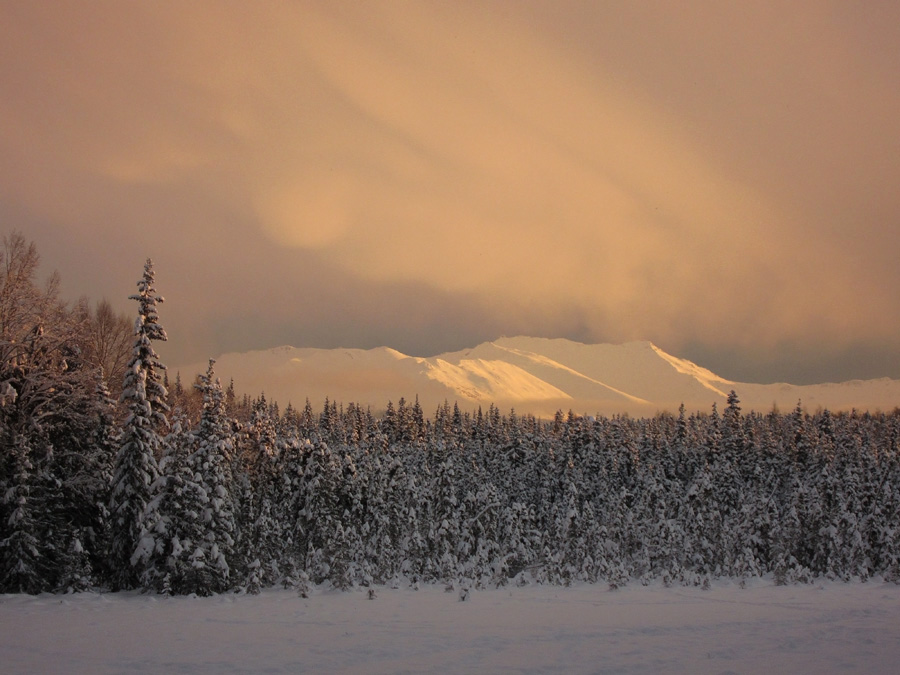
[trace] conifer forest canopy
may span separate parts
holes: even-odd
[[[189,385],[170,380],[155,347],[167,339],[153,262],[148,259],[131,299],[137,304],[127,349],[106,348],[122,322],[85,300],[70,307],[59,301],[59,280],[38,283],[36,247],[15,233],[4,238],[0,275],[0,589],[6,593],[73,592],[94,589],[143,589],[165,594],[209,594],[282,585],[306,594],[314,583],[341,588],[443,583],[466,588],[534,583],[569,584],[578,581],[616,586],[648,581],[703,586],[718,578],[746,580],[771,574],[778,584],[809,582],[818,578],[900,580],[900,412],[768,412],[744,412],[734,392],[722,410],[643,418],[558,415],[547,421],[490,406],[471,414],[448,402],[432,413],[407,400],[389,401],[381,417],[350,402],[328,401],[322,409],[281,407],[263,397],[238,399],[216,378],[214,362]],[[108,377],[121,378],[114,398]]]

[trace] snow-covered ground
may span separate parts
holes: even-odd
[[[268,590],[258,596],[222,595],[209,598],[164,598],[136,593],[26,596],[0,595],[0,672],[7,673],[425,673],[429,672],[490,673],[500,672],[563,673],[896,673],[900,667],[900,586],[879,581],[775,587],[770,580],[755,580],[744,590],[732,582],[718,582],[710,589],[634,585],[611,592],[603,585],[567,587],[536,586],[473,591],[465,602],[438,586],[419,590],[378,588],[374,600],[364,591],[342,593],[318,587],[307,600],[290,591]]]

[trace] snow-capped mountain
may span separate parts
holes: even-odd
[[[900,403],[900,381],[887,379],[815,385],[735,383],[691,362],[668,354],[650,342],[587,345],[564,339],[514,337],[484,343],[470,349],[428,357],[408,356],[387,347],[371,349],[322,349],[283,347],[262,351],[226,354],[217,359],[216,370],[223,382],[234,380],[236,391],[254,396],[263,393],[283,406],[290,402],[297,406],[308,400],[317,407],[328,397],[332,401],[355,402],[378,411],[402,397],[411,402],[417,396],[427,414],[446,401],[471,409],[493,403],[502,410],[550,417],[556,410],[584,413],[651,415],[663,410],[676,411],[682,402],[688,410],[710,411],[713,402],[722,405],[731,389],[737,391],[744,411],[790,410],[800,401],[809,411],[821,407],[836,410],[891,410]],[[183,369],[182,376],[187,379],[206,369],[204,364]]]

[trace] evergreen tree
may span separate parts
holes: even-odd
[[[34,244],[27,244],[21,235],[14,234],[4,239],[0,251],[0,590],[34,593],[56,587],[64,565],[68,521],[61,505],[65,498],[63,486],[64,474],[54,474],[54,443],[70,440],[65,430],[84,432],[86,403],[94,395],[80,371],[78,322],[57,298],[58,277],[52,276],[44,289],[39,288],[34,278],[39,260]]]
[[[48,588],[45,558],[42,554],[42,544],[37,515],[33,498],[34,466],[31,461],[32,450],[26,437],[16,434],[11,440],[13,474],[4,495],[4,503],[10,512],[4,538],[0,544],[3,553],[0,571],[0,586],[5,592],[38,593]]]
[[[234,446],[230,423],[226,415],[224,394],[220,381],[215,377],[214,360],[210,359],[207,373],[202,376],[197,386],[203,397],[203,408],[199,426],[195,433],[196,449],[188,460],[206,498],[202,512],[202,520],[205,530],[194,556],[195,565],[204,572],[205,583],[197,590],[198,594],[219,593],[229,588],[230,578],[238,566],[235,543],[237,535],[233,456]]]
[[[163,441],[160,433],[167,425],[166,392],[162,382],[162,375],[165,369],[154,349],[152,341],[166,341],[167,335],[159,320],[156,306],[164,300],[156,291],[152,261],[148,259],[145,265],[143,278],[138,282],[138,293],[129,297],[138,302],[138,315],[135,322],[132,356],[126,369],[121,400],[127,407],[128,413],[115,462],[110,502],[111,547],[110,554],[113,587],[121,589],[133,588],[138,582],[139,570],[132,560],[145,528],[144,516],[151,498],[151,487],[159,476],[157,461],[163,451]]]
[[[58,542],[54,553],[56,570],[64,576],[54,581],[54,585],[64,590],[82,590],[100,579],[106,571],[109,513],[107,509],[113,457],[117,448],[118,432],[114,422],[115,410],[105,383],[95,370],[83,371],[80,364],[73,364],[67,372],[71,386],[66,395],[65,414],[58,416],[48,430],[51,452],[45,461],[44,515],[53,531],[53,538]],[[98,575],[97,579],[83,576],[89,572]]]
[[[264,395],[252,404],[251,420],[245,437],[244,461],[246,465],[242,504],[242,520],[245,532],[243,556],[249,563],[248,591],[253,592],[254,588],[272,584],[280,577],[278,565],[280,556],[279,545],[281,538],[280,523],[276,517],[278,494],[277,489],[279,477],[277,473],[280,444],[275,422]]]
[[[148,505],[144,520],[145,526],[138,555],[139,564],[142,568],[141,584],[145,588],[153,588],[164,594],[183,594],[196,593],[203,580],[193,567],[190,556],[195,552],[205,533],[205,526],[202,520],[204,504],[208,501],[204,490],[197,480],[188,460],[194,448],[194,437],[189,428],[189,421],[180,407],[174,412],[170,432],[166,438],[166,453],[160,463],[160,475],[152,489],[154,497]]]

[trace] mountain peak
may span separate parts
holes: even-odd
[[[745,410],[768,411],[773,405],[792,409],[800,399],[807,408],[826,407],[832,410],[857,409],[892,409],[900,400],[900,381],[887,380],[811,386],[767,385],[731,382],[688,360],[671,355],[648,340],[618,344],[586,344],[562,338],[540,338],[521,336],[499,338],[467,349],[428,357],[411,357],[387,346],[373,349],[319,349],[284,346],[262,351],[222,355],[216,362],[220,377],[234,379],[236,389],[253,397],[264,391],[270,400],[297,405],[308,398],[315,406],[329,400],[358,403],[381,411],[389,401],[418,398],[426,410],[454,401],[469,409],[490,404],[549,418],[559,409],[585,414],[613,414],[652,415],[661,410],[675,411],[682,403],[690,410],[708,411],[714,403],[723,404],[729,390],[735,389]],[[185,373],[204,372],[205,363],[182,369]]]

